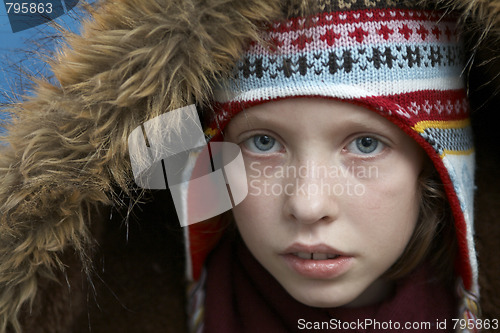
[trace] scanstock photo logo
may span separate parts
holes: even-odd
[[[230,209],[241,202],[248,194],[247,178],[242,154],[238,145],[227,142],[212,142],[207,145],[195,105],[191,105],[161,115],[146,122],[132,131],[128,138],[129,152],[134,179],[137,185],[146,189],[170,189],[175,207],[181,226],[185,226],[199,222],[218,215]]]
[[[66,14],[78,4],[79,0],[4,0],[4,4],[11,28],[14,33],[29,29],[39,25],[47,23],[62,15]]]

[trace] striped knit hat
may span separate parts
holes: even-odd
[[[442,180],[454,217],[459,248],[459,260],[458,269],[462,284],[459,293],[463,300],[461,312],[466,320],[478,316],[478,270],[473,238],[474,155],[467,97],[461,74],[464,68],[464,57],[461,45],[457,38],[457,18],[438,11],[426,10],[394,1],[366,1],[362,7],[349,6],[350,1],[322,1],[320,13],[309,17],[294,16],[285,21],[272,23],[263,34],[264,43],[252,43],[236,66],[233,79],[215,93],[218,106],[215,118],[205,133],[214,140],[220,139],[225,127],[232,117],[242,110],[265,102],[291,97],[310,96],[337,99],[360,104],[390,120],[419,143],[430,157]],[[207,228],[218,228],[207,224],[189,225],[188,246],[191,274],[195,280],[199,277],[206,252],[193,248]]]

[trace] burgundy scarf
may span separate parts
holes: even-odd
[[[452,292],[429,279],[430,275],[427,269],[421,268],[397,283],[395,295],[379,304],[357,308],[339,308],[325,309],[306,306],[292,298],[281,286],[260,264],[249,251],[241,240],[235,241],[226,240],[212,253],[207,266],[208,273],[206,283],[205,318],[205,333],[231,333],[250,332],[254,333],[283,332],[399,332],[410,331],[440,332],[452,332],[452,318],[456,317],[456,302]],[[420,323],[429,322],[432,329],[404,329],[405,323]],[[342,329],[339,322],[356,323],[355,329]],[[363,325],[366,319],[372,319],[373,325]],[[402,324],[400,329],[394,329],[396,321]],[[323,329],[306,329],[309,327],[313,328],[323,324]],[[442,325],[446,320],[446,330]],[[391,320],[393,330],[389,327]],[[436,327],[439,321],[440,329]]]

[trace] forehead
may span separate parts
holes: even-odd
[[[226,133],[230,135],[240,131],[262,128],[271,128],[281,131],[289,131],[306,136],[310,133],[325,133],[341,132],[347,128],[351,130],[367,131],[372,130],[386,132],[390,134],[400,134],[406,136],[397,126],[375,112],[359,105],[336,100],[321,98],[292,98],[269,102],[252,107],[242,111],[231,120],[226,129]]]

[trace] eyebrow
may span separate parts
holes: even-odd
[[[367,109],[368,112],[373,112],[375,117],[367,122],[366,118],[357,117],[355,114],[343,120],[344,126],[354,126],[358,128],[362,131],[376,131],[385,132],[388,130],[393,133],[398,127],[385,118],[382,118],[386,121],[381,121],[381,116],[374,111]],[[260,127],[262,125],[271,126],[280,129],[285,129],[285,124],[283,124],[283,118],[281,117],[270,116],[265,114],[254,114],[246,112],[248,110],[242,110],[244,118],[236,118],[236,124],[239,128],[246,125],[245,129],[252,129]],[[251,124],[255,121],[256,125]],[[245,120],[244,124],[241,123]]]
[[[265,114],[261,115],[261,114],[256,115],[252,113],[248,113],[246,109],[241,112],[244,117],[239,117],[234,119],[237,126],[247,125],[246,129],[252,129],[251,123],[256,122],[260,124],[270,125],[274,127],[282,127],[282,118],[270,116]]]

